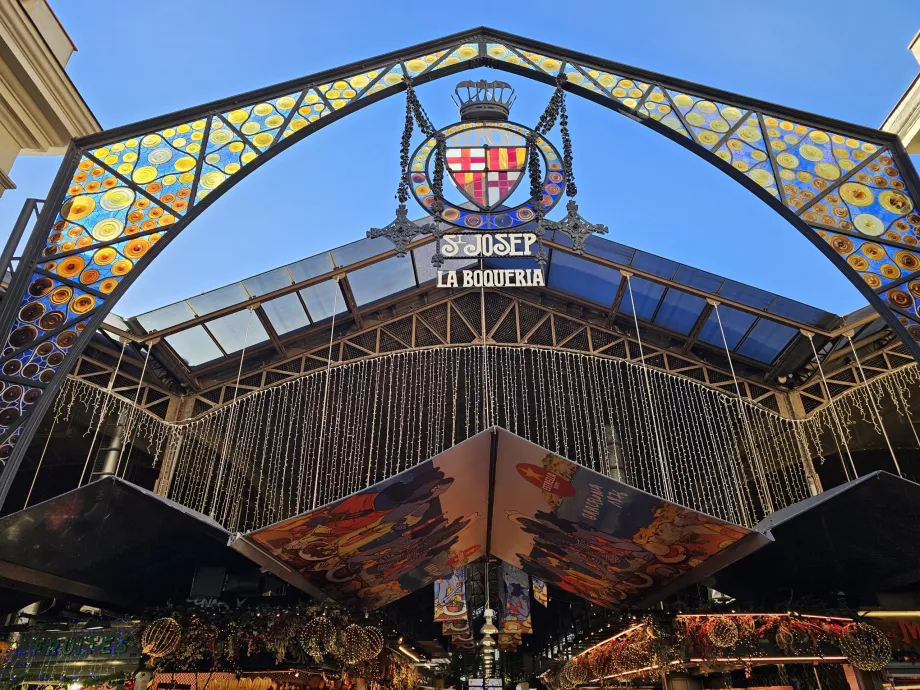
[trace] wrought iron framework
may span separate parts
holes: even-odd
[[[641,352],[636,335],[606,328],[557,310],[555,304],[539,303],[529,295],[488,289],[486,295],[486,344],[514,347],[527,345],[635,362],[703,384],[731,395],[736,394],[730,370],[698,358],[691,352],[677,353],[658,345],[644,332]],[[318,343],[294,355],[245,371],[239,382],[223,380],[183,395],[156,381],[149,370],[138,392],[140,363],[126,354],[116,373],[117,350],[102,351],[96,342],[82,355],[70,377],[104,388],[112,384],[112,393],[132,402],[137,395],[138,406],[163,420],[179,422],[201,416],[250,393],[268,388],[319,370],[329,365],[328,330]],[[417,298],[408,297],[411,311],[398,310],[373,324],[339,335],[332,340],[331,362],[335,366],[395,353],[434,347],[448,347],[481,344],[480,291],[466,289],[420,305]],[[765,380],[738,375],[743,396],[787,418],[797,418],[817,412],[831,400],[883,375],[914,363],[913,357],[889,329],[882,329],[869,337],[854,341],[861,359],[862,373],[850,356],[849,346],[837,348],[821,358],[832,398],[828,398],[817,371],[805,374],[803,382],[790,391],[766,384]],[[167,347],[159,342],[153,348]]]
[[[141,272],[183,228],[247,174],[321,127],[405,88],[407,78],[418,84],[477,67],[494,67],[553,85],[562,76],[567,90],[623,114],[697,153],[755,193],[811,240],[865,294],[913,356],[920,359],[920,302],[920,256],[918,252],[920,180],[896,136],[755,100],[485,28],[478,28],[389,54],[75,141],[67,154],[0,311],[5,350],[0,359],[4,403],[0,413],[0,458],[7,459],[0,480],[0,503],[5,497],[29,440],[59,385],[115,302]]]

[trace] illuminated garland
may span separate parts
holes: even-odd
[[[336,668],[353,674],[380,672],[374,663],[383,649],[385,640],[382,631],[373,625],[352,623],[344,611],[326,607],[293,605],[234,610],[187,610],[171,611],[169,617],[159,617],[143,624],[141,634],[145,654],[151,657],[151,666],[160,671],[184,671],[203,664],[213,670],[237,670],[241,656],[271,653],[276,663],[289,662]]]
[[[738,667],[748,668],[760,659],[766,662],[774,657],[768,651],[774,644],[792,664],[798,658],[821,660],[833,655],[826,652],[826,647],[835,647],[854,667],[868,671],[882,670],[892,658],[891,647],[887,637],[873,626],[844,619],[790,614],[734,615],[696,615],[678,616],[672,619],[649,618],[545,672],[539,677],[548,690],[566,690],[590,681],[622,680],[657,676],[662,669],[672,666],[697,666],[703,674]]]

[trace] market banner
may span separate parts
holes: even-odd
[[[437,619],[447,626],[453,609],[461,610],[456,570],[486,554],[492,455],[495,465],[492,506],[491,554],[524,572],[506,576],[507,607],[502,610],[503,633],[517,634],[530,631],[530,590],[527,575],[540,580],[543,586],[534,585],[535,598],[546,606],[546,582],[602,606],[645,605],[703,578],[771,542],[771,538],[652,495],[580,466],[502,429],[483,431],[452,449],[365,490],[318,509],[242,536],[241,540],[257,551],[251,558],[271,557],[262,565],[284,579],[294,570],[302,577],[301,588],[315,588],[344,604],[375,610],[439,579],[444,582],[436,590]]]
[[[490,436],[482,433],[433,458],[369,488],[318,509],[256,531],[246,536],[281,562],[298,571],[309,583],[338,600],[367,609],[376,609],[450,574],[483,554],[486,541],[489,484]]]
[[[502,604],[501,619],[501,632],[514,635],[527,634],[532,633],[530,590],[529,576],[523,571],[507,562],[502,562],[502,579],[501,600]]]
[[[440,622],[459,620],[466,620],[467,612],[465,568],[461,567],[456,570],[447,578],[434,580],[434,622]]]
[[[721,567],[770,541],[763,535],[656,497],[578,465],[504,430],[500,430],[497,451],[491,543],[491,551],[495,556],[539,578],[601,606],[612,607],[660,596],[664,588],[681,579],[681,587],[709,574],[713,567]],[[746,538],[752,541],[743,548],[733,548]]]
[[[535,601],[545,607],[548,607],[548,594],[546,582],[538,578],[534,577],[532,581],[533,597]]]

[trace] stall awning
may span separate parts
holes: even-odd
[[[118,478],[105,478],[0,519],[0,586],[41,596],[62,596],[106,605],[133,606],[185,599],[189,594],[197,566],[221,567],[235,573],[243,574],[258,570],[255,565],[227,547],[229,533],[209,518]]]
[[[775,540],[773,544],[718,573],[714,579],[714,587],[736,597],[753,596],[761,597],[817,594],[838,591],[850,593],[867,593],[897,589],[920,581],[920,485],[880,470],[771,514],[755,527],[760,531],[769,532]]]
[[[646,605],[708,575],[770,542],[768,537],[658,498],[571,462],[509,432],[498,428],[484,431],[452,449],[372,487],[318,509],[237,538],[233,545],[252,558],[256,552],[272,559],[263,564],[277,576],[297,586],[304,580],[337,601],[367,609],[382,607],[489,553],[561,588],[603,606]]]

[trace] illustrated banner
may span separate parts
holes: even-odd
[[[498,442],[491,541],[491,551],[495,556],[539,578],[601,606],[610,607],[645,599],[750,535],[759,540],[754,548],[768,542],[767,538],[718,519],[658,498],[564,459],[503,429]],[[722,567],[739,556],[732,555],[714,562]]]
[[[518,635],[532,633],[530,590],[529,577],[525,572],[506,562],[502,562],[502,582],[501,599],[502,603],[501,622],[501,632],[513,635]]]
[[[483,555],[486,540],[490,451],[490,436],[480,434],[433,458],[369,488],[321,508],[250,533],[248,538],[338,601],[346,601],[366,609],[377,609],[441,578],[449,577],[456,569]]]
[[[466,580],[465,575],[465,568],[460,567],[453,572],[450,577],[436,580],[434,584],[434,622],[444,622],[458,620],[467,620]]]
[[[533,597],[535,601],[545,607],[548,607],[548,594],[546,582],[538,578],[534,577],[532,581]]]
[[[457,569],[486,554],[491,465],[494,461],[491,554],[515,567],[504,571],[502,632],[514,636],[531,631],[529,575],[534,578],[534,597],[545,606],[547,582],[604,607],[651,602],[666,591],[693,583],[770,542],[770,538],[649,494],[566,460],[505,430],[485,430],[452,449],[361,492],[318,509],[248,534],[245,538],[336,600],[366,609],[376,609],[439,579],[435,592],[436,618],[455,639],[471,643],[462,578]]]

